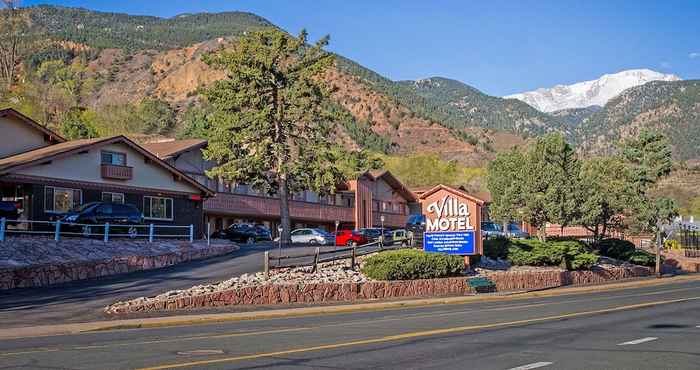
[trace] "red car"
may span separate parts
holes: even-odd
[[[336,235],[336,245],[341,245],[348,246],[368,244],[369,240],[366,235],[350,230],[339,230]]]

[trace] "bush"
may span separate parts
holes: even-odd
[[[595,254],[589,252],[585,252],[576,255],[571,261],[570,265],[570,269],[577,270],[587,270],[592,268],[599,260],[599,256]]]
[[[508,251],[508,260],[514,265],[551,266],[559,266],[566,269],[579,269],[590,268],[593,264],[597,262],[597,256],[588,253],[586,245],[581,242],[574,240],[566,240],[541,242],[537,240],[518,240],[512,241]]]
[[[508,256],[508,249],[510,244],[510,240],[506,238],[493,238],[484,240],[483,244],[484,256],[493,259],[506,259]]]
[[[449,255],[437,253],[427,253],[417,250],[399,250],[383,252],[370,257],[365,260],[362,272],[369,277],[376,280],[404,280],[438,278],[459,275],[464,267],[463,257],[459,256]]]
[[[655,267],[656,259],[655,255],[651,253],[645,251],[639,250],[635,250],[627,259],[627,261],[633,264],[642,266],[651,267]]]
[[[626,240],[619,239],[613,238],[605,239],[595,244],[595,248],[598,249],[601,255],[620,260],[628,260],[631,255],[635,252],[636,248],[634,244]]]

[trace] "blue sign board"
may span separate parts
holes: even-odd
[[[425,252],[436,252],[459,255],[472,255],[476,253],[474,231],[464,231],[450,232],[425,232],[424,234],[423,247]]]

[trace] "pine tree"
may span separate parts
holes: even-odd
[[[218,51],[203,58],[206,63],[227,73],[227,78],[216,82],[203,92],[213,112],[207,116],[211,123],[212,131],[205,157],[219,164],[209,172],[210,176],[247,184],[260,191],[279,196],[282,233],[281,238],[286,243],[290,242],[289,195],[309,188],[322,194],[330,193],[345,178],[340,163],[342,152],[329,139],[331,134],[330,115],[323,103],[329,92],[320,77],[334,62],[333,56],[322,49],[330,40],[326,37],[312,45],[307,45],[307,31],[302,31],[296,38],[276,29],[266,29],[249,33],[238,40],[232,48]]]

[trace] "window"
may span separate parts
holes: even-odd
[[[144,218],[150,219],[161,220],[173,220],[173,198],[167,198],[144,196],[144,206],[143,210]]]
[[[107,202],[123,204],[124,202],[124,195],[123,193],[103,192],[102,193],[102,200],[103,202]]]
[[[101,151],[101,163],[104,164],[122,166],[126,166],[126,153],[111,152],[107,151]]]
[[[76,208],[82,204],[82,190],[56,187],[45,187],[45,193],[44,206],[45,212],[62,213],[70,211],[72,209]]]

